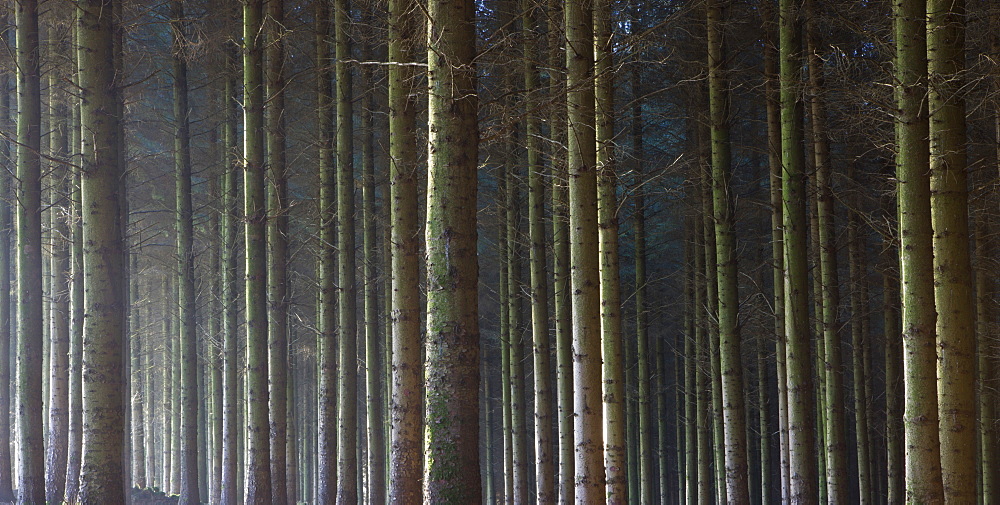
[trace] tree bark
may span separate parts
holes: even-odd
[[[415,503],[421,501],[422,485],[422,432],[423,428],[422,395],[420,256],[417,183],[420,170],[417,147],[416,122],[418,103],[414,82],[417,72],[411,64],[421,61],[419,37],[412,35],[423,31],[423,17],[415,0],[389,0],[389,62],[396,63],[389,66],[389,103],[391,239],[391,272],[393,289],[391,300],[392,324],[392,366],[389,501],[393,503]]]
[[[113,0],[85,0],[78,5],[80,60],[81,122],[88,134],[83,136],[83,162],[82,193],[85,283],[87,287],[83,349],[83,456],[80,480],[80,502],[85,503],[125,503],[123,479],[125,470],[123,452],[125,417],[122,398],[124,357],[122,347],[126,301],[124,297],[125,242],[122,233],[119,182],[123,176],[119,151],[124,148],[118,123],[118,95],[113,52]]]
[[[481,502],[480,475],[476,469],[479,461],[478,436],[479,379],[478,276],[476,217],[478,139],[475,67],[475,4],[470,0],[430,0],[427,7],[429,23],[427,38],[429,105],[429,172],[426,221],[427,273],[426,413],[424,502],[475,505]]]

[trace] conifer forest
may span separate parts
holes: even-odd
[[[1000,504],[1000,0],[1,0],[0,5],[0,505],[349,505]]]

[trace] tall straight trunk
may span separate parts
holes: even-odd
[[[936,323],[938,351],[938,406],[942,481],[946,503],[957,503],[975,499],[976,485],[975,466],[968,463],[976,459],[975,436],[975,328],[969,243],[965,105],[964,101],[965,41],[965,0],[928,0],[927,11],[928,96],[930,153],[930,197],[933,246],[934,301],[938,317]]]
[[[244,52],[244,205],[246,272],[246,312],[247,330],[246,359],[247,445],[245,469],[245,504],[263,504],[272,502],[270,474],[269,425],[267,283],[267,209],[265,181],[265,146],[263,56],[264,42],[260,35],[264,27],[262,0],[249,0],[244,6],[243,28]]]
[[[542,503],[552,503],[558,499],[555,478],[555,460],[552,421],[553,398],[551,388],[551,371],[548,296],[549,291],[546,267],[545,186],[540,139],[542,132],[540,118],[535,110],[540,101],[539,97],[540,77],[536,66],[537,48],[540,37],[536,14],[536,4],[530,0],[522,0],[522,25],[524,92],[526,162],[528,174],[528,203],[531,318],[534,379],[534,438],[536,489],[537,500]]]
[[[824,437],[827,467],[826,476],[827,500],[833,503],[840,503],[847,499],[847,451],[844,414],[843,369],[840,346],[839,287],[835,217],[836,213],[832,184],[832,171],[829,140],[826,129],[826,113],[823,94],[824,90],[823,64],[821,43],[818,31],[818,12],[815,0],[806,0],[807,32],[807,55],[810,107],[810,124],[812,131],[813,154],[817,195],[816,200],[818,219],[820,274],[822,289],[822,314],[825,357],[825,383],[824,400],[825,406]]]
[[[361,106],[361,128],[364,139],[362,145],[363,212],[364,283],[365,356],[366,372],[368,457],[367,466],[369,470],[367,502],[373,505],[385,504],[385,428],[383,390],[384,374],[378,298],[379,283],[377,253],[375,199],[375,133],[373,129],[374,102],[373,93],[374,84],[371,67],[366,65],[362,70],[362,87],[369,90],[363,94]]]
[[[319,193],[320,233],[320,246],[319,277],[320,281],[318,359],[318,404],[317,477],[316,500],[321,503],[333,503],[336,499],[337,473],[337,353],[335,333],[337,323],[336,300],[336,231],[335,227],[336,199],[336,171],[333,148],[332,65],[329,40],[332,33],[331,13],[327,2],[316,2],[316,63],[318,151],[320,188]]]
[[[480,473],[474,470],[478,466],[479,344],[477,289],[478,275],[476,216],[478,142],[475,52],[475,3],[470,0],[430,0],[427,6],[428,18],[427,45],[429,102],[429,171],[426,220],[427,274],[426,400],[425,405],[427,418],[425,440],[424,502],[446,504],[477,504],[481,502]]]
[[[181,0],[172,0],[171,5],[171,19],[173,42],[173,94],[175,193],[176,198],[175,217],[175,227],[177,240],[178,278],[178,339],[181,376],[180,409],[181,422],[180,431],[180,453],[174,455],[180,457],[180,504],[190,504],[199,503],[198,446],[198,411],[196,309],[194,274],[191,153],[190,146],[187,63],[184,49],[186,28],[184,9]]]
[[[172,322],[172,332],[166,335],[170,345],[171,364],[169,377],[173,396],[173,408],[170,413],[171,444],[169,448],[172,454],[169,472],[171,480],[170,493],[179,495],[182,487],[182,475],[184,454],[182,452],[183,421],[184,395],[182,383],[182,348],[179,336],[183,322],[179,318],[179,306],[180,278],[171,284],[172,288],[167,299],[170,312],[168,316]]]
[[[83,225],[84,241],[84,269],[87,289],[83,351],[83,454],[79,499],[84,503],[125,503],[123,476],[125,470],[123,452],[125,416],[122,394],[124,358],[122,348],[125,314],[124,280],[126,267],[119,182],[123,176],[120,152],[124,147],[120,134],[118,110],[117,72],[113,56],[113,0],[85,0],[78,5],[81,111],[81,123],[88,134],[83,136],[82,208],[86,209]]]
[[[509,284],[510,280],[509,271],[510,241],[508,237],[509,231],[507,225],[506,213],[505,211],[498,230],[499,260],[499,319],[501,382],[501,394],[503,465],[504,505],[514,505],[515,498],[514,467],[514,444],[512,388],[511,357],[511,347],[509,343],[511,335],[509,311],[510,307],[508,300],[510,296]],[[506,173],[497,177],[497,192],[499,197],[506,199],[508,193]],[[505,201],[505,207],[510,205]]]
[[[826,345],[823,338],[824,332],[823,306],[824,300],[822,276],[820,231],[818,206],[814,197],[809,208],[809,259],[813,276],[811,285],[812,291],[813,321],[815,325],[815,334],[820,337],[816,339],[814,346],[814,359],[816,374],[816,404],[815,408],[817,437],[816,444],[820,451],[818,462],[819,487],[818,492],[820,503],[827,503],[828,482],[826,478],[829,459],[825,449],[827,437],[826,432],[827,421],[826,400]],[[816,173],[813,169],[808,176],[810,186],[816,188]],[[808,149],[807,158],[812,159],[812,142],[807,140]],[[807,133],[811,140],[811,132]]]
[[[527,455],[526,408],[524,369],[524,347],[522,339],[524,333],[522,301],[522,275],[523,251],[520,245],[521,200],[519,180],[521,176],[514,148],[515,131],[510,133],[505,142],[506,160],[504,170],[505,227],[507,274],[506,296],[503,302],[507,305],[506,315],[508,320],[505,344],[507,348],[509,369],[509,392],[512,476],[513,493],[507,499],[515,504],[527,503],[529,495],[529,464]]]
[[[885,343],[885,390],[886,404],[885,408],[886,418],[885,434],[887,485],[887,503],[893,505],[905,503],[905,485],[903,433],[903,410],[904,406],[902,374],[903,370],[902,345],[900,323],[900,306],[899,293],[900,285],[897,266],[898,252],[893,248],[889,253],[895,256],[890,262],[890,266],[883,275],[883,323]]]
[[[296,376],[296,361],[291,351],[287,357],[289,367],[286,385],[287,410],[286,415],[286,445],[287,449],[286,460],[286,492],[285,503],[296,505],[299,501],[298,481],[300,468],[298,455],[304,448],[300,447],[299,436],[300,431],[297,426],[300,409],[295,400],[295,391],[301,382]],[[291,340],[296,341],[296,331],[292,329]]]
[[[925,0],[898,0],[893,3],[896,52],[895,96],[898,109],[896,121],[897,166],[900,272],[902,311],[903,375],[905,404],[903,416],[907,502],[924,503],[940,502],[943,498],[938,422],[937,392],[937,353],[935,335],[935,320],[933,262],[929,172],[928,111],[925,99],[927,86],[926,5]]]
[[[18,503],[42,503],[45,499],[44,463],[43,438],[42,409],[42,364],[43,360],[41,198],[41,110],[38,14],[38,0],[24,0],[16,3],[16,52],[18,105],[16,178],[20,183],[17,193],[17,277],[18,281],[17,382],[18,485]],[[84,40],[88,45],[94,41]],[[99,352],[106,349],[94,349]]]
[[[423,427],[422,404],[423,381],[421,355],[420,245],[418,215],[418,176],[420,170],[417,147],[416,122],[418,103],[414,82],[417,72],[412,64],[421,61],[420,45],[411,41],[420,39],[411,35],[423,29],[423,18],[415,0],[389,0],[389,61],[400,63],[388,66],[389,102],[391,241],[391,273],[393,289],[391,299],[392,327],[392,366],[389,498],[390,503],[415,503],[421,500],[422,481],[422,433]]]
[[[637,376],[639,484],[640,490],[638,498],[640,503],[651,503],[658,476],[661,502],[667,502],[669,486],[668,449],[666,417],[662,415],[659,403],[662,397],[665,409],[666,382],[665,377],[666,372],[662,348],[662,338],[657,337],[654,345],[650,346],[648,334],[648,315],[646,305],[647,265],[646,254],[646,228],[644,191],[640,188],[633,197],[635,314],[637,363]],[[635,185],[643,184],[643,126],[640,67],[638,62],[633,62],[630,73],[633,104],[631,114],[632,155],[634,162]],[[656,434],[658,466],[654,467],[653,450],[654,430]],[[658,413],[654,418],[651,414],[652,408]],[[655,418],[657,427],[652,427]],[[680,437],[675,441],[680,446]],[[678,482],[682,489],[684,483]]]
[[[238,304],[237,258],[238,252],[238,182],[239,178],[238,115],[237,85],[238,65],[235,42],[230,42],[225,49],[225,76],[222,103],[224,114],[222,143],[224,147],[221,230],[222,250],[221,266],[223,351],[222,362],[223,417],[222,422],[222,462],[219,504],[224,505],[234,505],[243,499],[238,493],[238,448],[242,430],[238,422],[238,398],[243,394],[238,385]]]
[[[594,76],[594,26],[591,0],[569,0],[565,5],[567,93],[569,204],[569,240],[570,244],[572,317],[575,468],[575,501],[579,504],[601,505],[605,503],[604,439],[602,425],[601,321],[600,264],[597,201],[597,150],[595,132],[594,88],[591,82]]]
[[[287,271],[288,228],[289,224],[287,188],[285,141],[286,134],[284,57],[284,0],[268,0],[266,7],[266,87],[268,102],[266,110],[267,150],[267,162],[270,170],[268,240],[270,259],[268,275],[269,315],[268,319],[269,431],[272,503],[283,504],[287,498],[286,461],[287,398],[288,362],[287,315],[289,306]]]
[[[769,0],[762,3],[762,21],[765,27],[764,56],[764,67],[766,111],[771,214],[772,282],[772,299],[774,315],[775,365],[777,389],[778,415],[777,423],[778,431],[779,496],[783,504],[790,501],[788,425],[788,410],[784,289],[783,220],[782,187],[782,136],[778,72],[777,21],[774,3]],[[767,497],[764,504],[772,498]]]
[[[553,182],[551,198],[552,210],[553,286],[553,318],[555,322],[556,376],[556,402],[557,412],[559,476],[557,483],[560,503],[573,503],[575,499],[575,466],[574,443],[572,338],[571,315],[569,227],[568,216],[568,186],[566,156],[562,147],[566,145],[566,108],[564,40],[565,28],[562,0],[549,0],[547,5],[548,15],[548,56],[550,99],[552,103],[549,120],[550,154],[550,171]]]
[[[694,286],[694,319],[696,370],[693,390],[696,397],[697,460],[697,476],[696,489],[697,503],[710,503],[714,501],[715,481],[711,466],[714,458],[712,430],[713,424],[711,413],[712,406],[710,373],[711,369],[709,344],[710,332],[707,286],[705,240],[709,236],[705,231],[705,220],[703,215],[693,220],[692,225],[695,243],[693,280]]]
[[[339,252],[338,272],[339,288],[339,348],[338,439],[337,504],[348,505],[358,501],[357,477],[358,473],[357,414],[357,349],[355,231],[355,190],[353,160],[353,114],[352,71],[349,61],[352,57],[350,0],[336,0],[334,4],[336,72],[336,107],[337,229]]]
[[[721,372],[725,451],[726,498],[739,503],[748,503],[750,499],[748,481],[747,452],[743,381],[739,327],[739,302],[736,241],[733,226],[735,219],[735,204],[731,196],[732,160],[729,133],[729,88],[725,60],[727,53],[724,30],[728,4],[725,0],[710,0],[707,6],[708,51],[709,120],[711,139],[711,182],[714,213],[717,271],[717,279],[708,279],[717,282],[717,300],[709,300],[709,304],[718,307],[720,374]]]
[[[594,46],[596,153],[597,193],[597,220],[599,247],[601,336],[603,365],[602,370],[604,413],[604,460],[608,501],[612,503],[628,503],[629,487],[626,432],[625,360],[622,339],[620,270],[619,264],[617,208],[617,179],[614,155],[614,88],[611,9],[610,0],[593,0]]]
[[[223,209],[219,212],[213,212],[209,217],[210,249],[209,270],[212,276],[211,285],[211,295],[213,299],[210,303],[209,330],[210,340],[207,344],[208,364],[210,368],[211,389],[211,414],[210,425],[211,435],[210,456],[211,468],[209,478],[208,502],[221,503],[221,487],[223,444],[223,418],[224,384],[222,379],[224,358],[224,334],[222,330],[223,309],[222,300],[222,255]],[[210,180],[210,194],[213,201],[222,202],[224,190],[224,178],[227,171],[225,148],[220,148],[219,127],[212,130],[210,139],[216,147],[213,150],[214,158],[219,165],[217,173]],[[152,437],[152,430],[147,429],[148,437]],[[225,99],[219,101],[225,106]],[[150,368],[147,362],[143,368]]]
[[[693,225],[689,221],[685,226],[685,296],[684,343],[684,391],[686,399],[683,419],[682,423],[685,427],[685,443],[686,457],[685,462],[686,498],[685,503],[692,504],[697,503],[699,488],[699,469],[698,451],[700,447],[698,424],[698,384],[699,378],[697,369],[701,334],[697,328],[699,309],[697,297],[696,274],[698,268],[695,257],[700,241],[693,236]]]
[[[131,263],[129,279],[130,285],[129,292],[131,309],[130,313],[131,317],[130,324],[131,331],[129,351],[130,355],[130,365],[129,370],[132,386],[131,424],[132,470],[133,479],[130,483],[141,489],[149,487],[147,476],[147,444],[151,436],[151,431],[147,431],[145,404],[149,393],[147,386],[144,382],[145,369],[143,365],[144,345],[147,341],[145,332],[141,331],[145,322],[142,317],[139,305],[138,258],[138,250],[134,254],[129,254]]]
[[[711,129],[706,116],[705,121],[700,121],[697,127],[700,178],[699,183],[702,225],[704,264],[702,269],[705,293],[704,329],[706,333],[708,358],[706,369],[709,381],[710,403],[708,417],[710,423],[712,456],[711,460],[716,500],[726,502],[725,448],[724,439],[721,359],[719,350],[718,315],[718,259],[716,242],[714,201],[712,192],[711,155]],[[698,90],[703,100],[707,103],[707,88]]]
[[[979,218],[975,231],[976,259],[977,263],[975,272],[976,324],[978,369],[977,370],[979,419],[978,419],[981,471],[980,481],[982,488],[980,494],[986,504],[995,503],[997,490],[997,455],[995,435],[996,409],[995,403],[996,399],[991,387],[995,381],[995,358],[990,351],[995,341],[995,336],[990,326],[994,313],[992,302],[995,289],[987,264],[994,253],[992,237],[987,234],[983,216]]]
[[[7,174],[13,172],[15,167],[11,166],[13,144],[5,139],[0,144],[0,159],[4,160],[0,175],[0,393],[0,412],[11,412],[10,385],[10,346],[13,335],[11,324],[11,280],[10,276],[11,264],[11,216],[9,200],[11,195],[12,178]],[[0,443],[0,501],[13,501],[11,443]],[[11,128],[11,72],[4,71],[0,77],[0,124],[6,130]],[[13,34],[8,24],[8,16],[6,12],[2,20],[5,27],[0,34],[3,51],[10,51]],[[0,440],[11,440],[10,415],[0,415]]]
[[[49,382],[48,437],[46,448],[46,497],[49,502],[57,503],[63,500],[65,487],[68,435],[69,327],[69,279],[70,257],[69,227],[67,221],[70,185],[68,167],[64,164],[68,159],[69,150],[67,94],[57,89],[59,85],[58,74],[51,71],[49,78],[51,119],[50,124],[50,155],[55,161],[50,175],[51,185],[51,243],[52,253],[50,257],[51,286]],[[64,40],[60,43],[49,41],[53,51],[69,52],[68,41]]]
[[[81,196],[80,191],[82,174],[78,171],[74,171],[73,178],[72,202],[73,234],[72,254],[71,317],[71,330],[69,350],[69,401],[68,448],[65,493],[65,500],[70,503],[75,503],[79,492],[79,477],[82,458],[82,371],[84,300],[83,242]],[[80,122],[81,108],[78,101],[73,105],[71,136],[71,152],[75,161],[80,162],[81,135]],[[79,25],[75,23],[73,48],[77,46]],[[78,70],[74,60],[74,74]]]
[[[867,245],[861,227],[859,212],[863,211],[860,200],[852,197],[852,208],[849,212],[848,233],[850,289],[852,355],[855,428],[859,499],[859,504],[870,504],[874,500],[873,487],[874,468],[871,466],[868,428],[869,424],[868,401],[866,385],[870,379],[866,373],[866,347],[868,343],[867,326],[864,321],[867,317],[867,287],[867,272],[865,258]],[[852,166],[848,172],[854,172]],[[856,181],[862,188],[861,181]]]
[[[165,276],[162,281],[161,326],[162,330],[161,335],[162,340],[161,351],[161,381],[163,402],[161,409],[161,430],[163,434],[163,440],[162,449],[163,453],[162,474],[163,488],[164,492],[170,493],[172,483],[171,472],[173,461],[173,439],[171,426],[175,411],[174,400],[176,395],[173,389],[173,378],[174,359],[172,350],[175,339],[171,338],[173,334],[173,327],[171,301],[174,293],[173,280],[170,276]]]
[[[805,168],[803,145],[803,116],[800,96],[801,78],[801,42],[800,18],[801,0],[779,0],[779,36],[780,42],[779,69],[782,145],[783,184],[782,191],[785,272],[786,382],[788,399],[789,495],[791,503],[815,503],[817,474],[815,458],[812,371],[808,309],[808,286]]]

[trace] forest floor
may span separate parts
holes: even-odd
[[[147,488],[142,489],[132,488],[132,505],[173,505],[178,503],[179,497],[175,495],[169,496],[160,491]]]

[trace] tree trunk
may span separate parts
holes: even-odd
[[[417,180],[420,169],[417,147],[416,122],[418,106],[417,94],[414,88],[415,67],[407,64],[420,62],[420,45],[409,41],[420,39],[416,35],[423,31],[423,18],[414,0],[389,0],[389,61],[400,63],[389,67],[389,104],[391,236],[392,251],[391,264],[393,290],[391,300],[392,324],[392,366],[389,501],[393,503],[418,503],[421,499],[423,413],[422,408],[423,381],[421,355],[420,241],[419,237]]]
[[[242,430],[238,422],[238,398],[242,395],[237,378],[239,365],[238,361],[238,298],[239,288],[237,279],[238,231],[239,154],[237,80],[239,62],[237,58],[235,42],[230,42],[225,49],[225,79],[222,99],[224,114],[223,132],[224,162],[221,235],[222,245],[221,271],[222,297],[223,364],[222,385],[223,392],[222,463],[220,489],[220,505],[235,505],[243,500],[238,491],[238,448]]]
[[[555,460],[552,424],[552,407],[550,343],[549,332],[548,285],[546,266],[545,190],[544,171],[541,156],[541,119],[535,109],[540,102],[538,90],[540,86],[538,70],[535,63],[538,51],[537,46],[540,41],[539,28],[536,17],[536,4],[530,0],[522,0],[523,71],[524,75],[525,142],[528,177],[528,200],[530,283],[532,339],[534,378],[534,426],[536,493],[539,503],[554,503],[558,498],[555,475]]]
[[[848,233],[850,289],[853,382],[855,421],[855,430],[859,499],[860,504],[871,504],[875,496],[873,492],[873,481],[874,469],[871,465],[868,430],[869,417],[866,385],[870,379],[866,373],[866,348],[869,338],[864,320],[867,316],[867,288],[863,285],[867,283],[866,254],[866,244],[858,213],[863,212],[859,198],[852,198],[852,207],[849,211]],[[849,173],[854,171],[853,167],[849,167]],[[864,187],[859,180],[858,187]]]
[[[479,461],[478,436],[479,379],[478,276],[476,217],[478,138],[474,55],[476,50],[474,25],[475,5],[471,0],[430,0],[427,7],[429,23],[427,42],[429,105],[429,172],[426,221],[427,269],[426,413],[424,502],[475,505],[481,502],[480,475],[476,469]]]
[[[568,131],[569,229],[571,268],[571,296],[572,302],[574,422],[576,503],[599,505],[605,504],[604,440],[602,427],[601,324],[600,261],[598,246],[599,227],[596,200],[597,191],[594,89],[591,82],[594,76],[594,26],[591,0],[572,0],[565,3]]]
[[[317,475],[316,502],[333,504],[336,499],[337,475],[337,351],[335,333],[337,323],[336,300],[336,231],[335,227],[336,197],[336,168],[334,163],[332,109],[332,63],[330,51],[331,15],[327,2],[316,2],[316,10],[317,117],[319,167],[320,259],[319,271],[320,289],[318,356],[318,406]]]
[[[264,41],[259,35],[263,29],[263,0],[249,0],[244,6],[244,133],[244,211],[246,255],[246,310],[247,332],[246,355],[247,447],[245,469],[245,505],[272,503],[270,476],[268,365],[267,274],[267,209],[265,179],[264,83],[262,74]]]
[[[0,159],[4,160],[0,175],[0,393],[0,412],[11,412],[10,382],[11,374],[10,346],[13,335],[11,324],[11,256],[11,242],[12,228],[10,206],[12,179],[7,173],[13,173],[16,169],[11,162],[14,149],[11,142],[4,140],[0,145]],[[0,501],[13,501],[15,497],[13,493],[11,446],[9,442],[0,444]],[[11,93],[10,72],[4,72],[0,77],[0,123],[6,131],[11,129]],[[4,13],[3,22],[4,28],[0,34],[3,51],[11,51],[11,40],[14,34],[8,24],[8,14]],[[12,440],[12,435],[9,415],[0,415],[0,440]]]
[[[362,96],[361,127],[364,140],[362,146],[363,211],[364,282],[365,358],[367,402],[368,469],[369,473],[367,502],[373,505],[383,505],[385,501],[385,428],[383,390],[384,373],[383,368],[384,358],[381,338],[378,293],[380,282],[377,269],[378,264],[376,239],[375,184],[375,133],[373,129],[374,102],[373,97],[374,82],[370,65],[362,68],[362,89],[369,90]]]
[[[899,114],[896,119],[898,202],[899,217],[904,387],[905,404],[904,421],[906,485],[906,502],[939,503],[943,498],[937,403],[937,354],[936,350],[933,263],[928,150],[928,122],[926,96],[926,75],[925,2],[921,0],[899,0],[893,3],[896,40],[896,84],[895,93]]]
[[[287,398],[286,394],[288,375],[288,280],[287,271],[289,212],[287,189],[285,140],[286,136],[284,50],[284,0],[269,0],[266,5],[265,19],[267,42],[265,51],[267,104],[266,108],[267,162],[270,170],[268,240],[270,259],[268,274],[269,315],[268,319],[269,433],[272,504],[286,504],[287,497],[286,460]]]
[[[337,504],[349,505],[358,501],[357,477],[358,473],[357,414],[356,398],[358,394],[357,373],[358,354],[357,349],[355,230],[355,189],[353,163],[353,113],[352,72],[349,60],[353,58],[350,30],[350,0],[336,0],[334,4],[336,56],[336,100],[337,122],[336,135],[337,199],[337,224],[339,255],[338,271],[339,287],[339,387]]]
[[[933,236],[933,272],[938,352],[938,406],[942,481],[946,503],[957,503],[976,499],[976,467],[969,462],[976,460],[975,433],[975,328],[969,244],[965,106],[964,102],[965,40],[965,0],[929,0],[927,6],[928,95],[930,154],[930,199]]]
[[[597,220],[599,248],[601,336],[603,352],[599,356],[603,357],[604,445],[604,459],[608,503],[628,503],[629,487],[626,430],[627,423],[625,387],[625,356],[623,352],[617,210],[617,179],[614,155],[614,90],[611,7],[609,0],[593,0],[595,88],[596,164],[594,168],[597,175]]]
[[[185,505],[199,503],[198,446],[198,411],[196,309],[194,270],[191,164],[187,66],[185,51],[186,43],[186,26],[182,1],[172,0],[171,6],[173,81],[174,147],[174,161],[176,189],[175,226],[177,243],[179,311],[178,340],[181,375],[180,438],[180,453],[174,456],[180,458],[180,504]]]
[[[51,242],[52,254],[50,258],[51,290],[49,381],[48,438],[46,449],[46,497],[49,502],[58,503],[64,499],[66,475],[68,432],[69,330],[69,285],[70,251],[68,213],[70,184],[68,168],[65,164],[69,155],[69,121],[67,103],[69,96],[59,88],[59,75],[54,71],[49,74],[50,104],[52,112],[50,120],[50,154],[54,161],[51,176]],[[64,40],[60,42],[50,41],[51,51],[69,52],[68,41]]]
[[[38,0],[24,0],[16,3],[17,78],[18,104],[17,137],[17,180],[21,182],[17,192],[17,274],[18,294],[17,383],[18,485],[18,503],[41,503],[45,500],[44,451],[39,450],[43,445],[42,398],[43,326],[42,311],[41,168],[41,110],[38,13]],[[82,39],[89,46],[94,40]]]
[[[808,283],[805,173],[804,168],[802,104],[800,98],[801,63],[800,50],[801,33],[799,15],[801,0],[780,0],[780,49],[779,68],[781,113],[783,181],[782,195],[784,235],[785,287],[786,361],[788,405],[789,451],[789,494],[791,503],[815,503],[817,474],[814,448],[812,372],[808,310]]]
[[[86,210],[84,216],[84,268],[87,290],[85,313],[82,372],[84,384],[83,445],[88,448],[83,454],[79,499],[83,503],[125,503],[123,480],[124,464],[123,452],[125,417],[122,398],[124,357],[121,344],[123,339],[126,301],[124,295],[125,243],[122,234],[119,182],[123,176],[119,153],[124,147],[121,142],[116,103],[119,98],[115,76],[121,74],[113,67],[113,0],[85,0],[78,5],[80,59],[81,123],[88,134],[83,136],[82,208]]]
[[[718,308],[720,370],[721,375],[725,449],[726,498],[737,503],[749,503],[750,497],[747,479],[747,452],[743,381],[739,327],[739,302],[737,260],[737,248],[733,226],[735,219],[735,204],[731,196],[732,161],[729,133],[729,89],[725,59],[727,55],[724,32],[728,3],[723,0],[710,0],[707,7],[708,50],[709,121],[711,132],[711,184],[714,207],[714,230],[716,246],[717,278],[708,280],[717,282],[718,298],[708,302]]]

